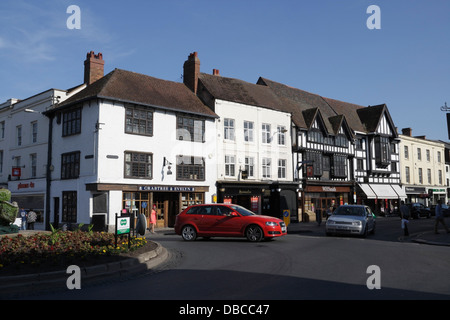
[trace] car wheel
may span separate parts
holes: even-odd
[[[263,230],[258,226],[256,225],[250,225],[246,230],[246,236],[249,241],[254,242],[258,242],[262,240],[264,236]]]
[[[196,229],[192,226],[191,225],[187,225],[183,227],[181,234],[183,239],[187,241],[192,241],[196,239],[197,235]]]
[[[366,224],[363,232],[361,236],[364,238],[365,238],[367,237],[369,232],[368,231],[368,225]]]

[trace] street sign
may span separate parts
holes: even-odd
[[[118,217],[117,224],[117,235],[120,235],[130,233],[130,217]]]
[[[290,210],[285,209],[284,211],[283,209],[283,219],[287,228],[288,224],[289,226],[290,220]]]

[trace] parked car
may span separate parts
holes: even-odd
[[[410,203],[406,205],[409,207],[411,218],[416,219],[423,217],[428,218],[432,217],[431,216],[431,212],[430,208],[425,207],[423,204],[419,203]]]
[[[266,238],[273,238],[282,236],[287,234],[287,229],[283,220],[269,216],[257,215],[245,208],[234,204],[204,204],[202,205],[194,205],[187,208],[177,215],[174,227],[176,233],[182,236],[183,240],[192,241],[199,237],[246,237],[250,241],[260,241]]]
[[[329,218],[326,223],[326,235],[337,234],[350,234],[359,235],[364,237],[371,233],[375,233],[376,222],[375,218],[370,207],[363,205],[342,205],[337,208]]]

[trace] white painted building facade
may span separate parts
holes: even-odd
[[[32,209],[38,214],[38,219],[35,224],[35,229],[45,229],[46,222],[47,190],[47,170],[49,127],[48,118],[42,114],[57,102],[62,102],[81,88],[75,88],[69,91],[56,89],[51,89],[22,100],[11,99],[0,105],[0,185],[11,191],[12,201],[17,202],[19,207],[28,211]]]
[[[428,206],[437,204],[437,200],[440,199],[445,203],[448,201],[447,192],[445,153],[445,144],[437,141],[428,140],[424,137],[416,137],[412,136],[410,128],[404,128],[402,132],[400,144],[400,159],[402,176],[402,183],[405,187],[408,199],[408,202],[418,202]]]

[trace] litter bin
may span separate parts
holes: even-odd
[[[106,231],[106,214],[96,214],[92,216],[93,231]]]

